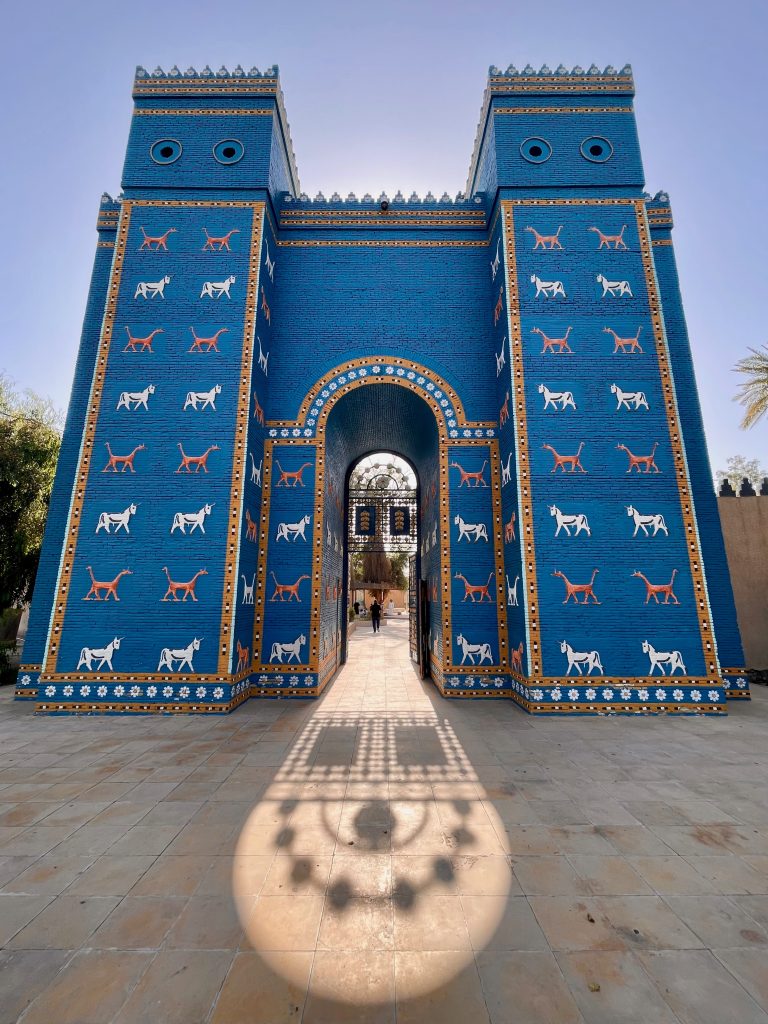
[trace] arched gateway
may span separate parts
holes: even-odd
[[[644,194],[629,70],[491,71],[465,196],[307,199],[300,189],[274,67],[263,73],[136,73],[134,114],[120,200],[102,199],[96,263],[17,694],[46,711],[230,711],[249,696],[317,696],[342,660],[348,595],[344,580],[346,474],[359,456],[381,448],[402,453],[419,473],[418,561],[429,674],[444,696],[509,698],[533,712],[724,711],[726,696],[746,696],[741,651],[675,269],[668,197]]]

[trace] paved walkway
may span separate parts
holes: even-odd
[[[408,662],[406,622],[393,621],[375,637],[364,626],[351,639],[349,664],[320,702],[250,702],[229,718],[35,718],[28,706],[0,697],[0,1022],[31,1024],[233,1024],[384,1022],[436,1024],[768,1024],[768,696],[760,689],[752,706],[736,706],[727,719],[531,719],[509,703],[444,701],[418,679]]]

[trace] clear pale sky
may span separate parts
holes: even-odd
[[[713,467],[723,467],[727,456],[740,453],[768,464],[768,424],[740,431],[741,407],[731,400],[739,380],[731,368],[748,347],[768,343],[768,316],[765,308],[768,242],[766,84],[768,5],[764,0],[674,0],[628,3],[624,0],[459,3],[455,0],[366,3],[340,0],[277,2],[138,0],[118,5],[90,0],[25,1],[5,6],[0,80],[2,84],[4,158],[0,167],[0,369],[66,409],[96,239],[94,223],[102,190],[117,195],[131,112],[131,85],[135,65],[172,67],[279,65],[302,187],[309,195],[353,192],[455,193],[464,187],[488,65],[633,65],[637,90],[636,107],[648,191],[668,190],[676,223],[674,238]]]

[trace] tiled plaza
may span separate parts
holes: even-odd
[[[446,701],[418,679],[407,657],[407,622],[388,622],[375,638],[364,623],[351,640],[349,663],[319,702],[251,701],[229,717],[38,718],[6,688],[0,705],[0,1024],[235,1024],[397,1022],[401,1024],[768,1024],[768,695],[759,688],[751,705],[729,705],[729,718],[529,718],[508,701]]]

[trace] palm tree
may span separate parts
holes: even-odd
[[[735,367],[736,372],[743,374],[746,378],[742,383],[735,399],[747,408],[740,426],[744,429],[750,428],[768,413],[768,346],[763,346],[763,350],[749,349],[750,355],[740,360]]]

